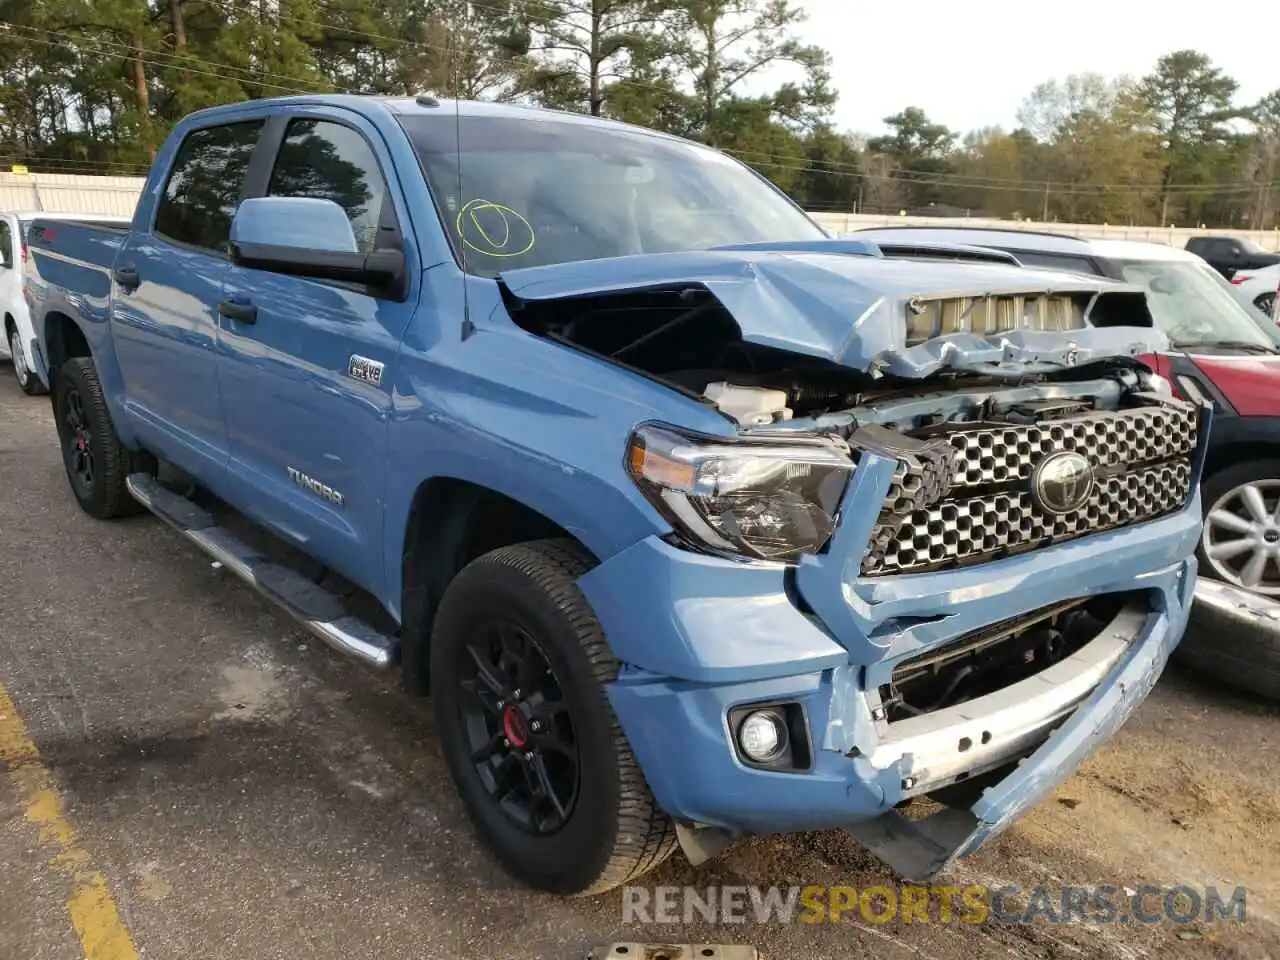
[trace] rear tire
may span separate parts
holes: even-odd
[[[142,508],[129,493],[125,482],[129,474],[135,471],[135,456],[122,445],[112,423],[94,363],[88,356],[68,359],[59,369],[54,396],[54,412],[64,465],[73,493],[82,509],[97,519],[106,520],[139,512]]]
[[[564,895],[593,895],[627,882],[662,863],[676,848],[674,824],[658,807],[606,696],[605,685],[617,678],[619,665],[606,643],[602,627],[576,584],[593,562],[572,540],[534,541],[496,550],[471,562],[453,579],[440,603],[430,647],[431,692],[439,737],[449,770],[482,842],[514,877],[533,888]]]

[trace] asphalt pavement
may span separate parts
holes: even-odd
[[[1250,915],[1246,924],[1055,925],[871,922],[856,915],[840,923],[637,924],[624,922],[621,893],[576,900],[539,895],[515,886],[476,844],[444,769],[426,702],[403,695],[394,676],[374,675],[322,647],[150,516],[100,524],[78,511],[63,476],[47,399],[22,396],[5,363],[0,371],[0,960],[130,960],[134,958],[537,958],[570,960],[609,940],[754,944],[766,960],[869,957],[980,960],[987,957],[1273,956],[1280,952],[1280,797],[1274,772],[1277,711],[1267,705],[1171,672],[1120,735],[1049,801],[956,871],[951,882],[997,885],[1130,884],[1247,885]],[[694,870],[679,854],[645,883],[684,886],[893,884],[892,879],[840,831],[741,842],[721,858]]]

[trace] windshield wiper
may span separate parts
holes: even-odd
[[[1212,340],[1188,341],[1174,341],[1172,345],[1176,348],[1181,349],[1200,347],[1217,347],[1240,350],[1272,355],[1280,353],[1275,347],[1250,341],[1245,341],[1224,339],[1220,340]]]

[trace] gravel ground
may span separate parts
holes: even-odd
[[[0,372],[0,687],[12,697],[63,811],[63,820],[40,823],[20,790],[22,770],[0,762],[0,960],[117,960],[70,893],[92,864],[108,890],[87,915],[112,907],[140,956],[152,958],[579,958],[593,945],[614,940],[753,943],[767,960],[869,957],[979,960],[988,957],[1267,957],[1280,955],[1280,795],[1274,770],[1278,710],[1171,670],[1122,732],[1048,801],[947,879],[1029,890],[1037,885],[1247,887],[1248,923],[1052,924],[867,922],[656,926],[624,923],[620,893],[582,900],[555,899],[515,887],[477,847],[444,771],[426,703],[405,698],[393,678],[374,676],[322,648],[150,517],[103,525],[78,512],[61,471],[47,399],[22,397],[6,368]],[[893,880],[840,831],[747,841],[697,870],[678,855],[648,881],[652,885],[888,884]],[[65,824],[80,860],[49,854],[56,824]]]

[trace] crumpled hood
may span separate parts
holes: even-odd
[[[702,287],[718,299],[738,323],[745,341],[824,359],[865,372],[877,371],[904,377],[925,377],[944,368],[1011,376],[1084,364],[1104,358],[1167,351],[1165,335],[1150,327],[1089,328],[1068,333],[1021,331],[989,337],[959,333],[909,347],[906,342],[906,304],[914,297],[1115,291],[1142,294],[1140,287],[1055,272],[984,263],[917,261],[883,258],[876,247],[856,241],[834,240],[786,244],[758,244],[691,252],[643,255],[524,268],[503,273],[498,279],[517,300],[532,302],[592,297],[610,293]]]

